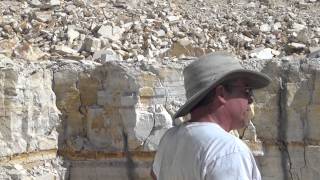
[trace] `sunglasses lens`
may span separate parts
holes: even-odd
[[[253,90],[250,88],[246,88],[245,91],[247,96],[249,97],[253,96]]]

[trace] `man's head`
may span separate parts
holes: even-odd
[[[222,86],[218,86],[218,87],[214,89],[219,92],[225,92],[223,93],[217,93],[216,99],[218,100],[214,101],[214,103],[218,103],[217,104],[221,110],[224,110],[225,114],[226,118],[229,118],[231,129],[238,129],[244,127],[248,125],[250,120],[248,117],[250,110],[250,104],[253,103],[253,96],[252,89],[248,84],[245,79],[241,79],[237,79],[232,82]],[[221,88],[221,90],[218,89]]]
[[[245,117],[250,104],[253,100],[252,93],[252,89],[258,89],[267,86],[270,82],[270,78],[264,74],[254,71],[243,69],[238,60],[229,55],[221,53],[212,53],[201,57],[185,68],[184,73],[184,79],[187,98],[187,102],[180,108],[174,116],[174,118],[181,117],[202,106],[207,106],[213,109],[216,108],[223,108],[225,114],[228,118],[232,118],[235,123],[234,126],[241,126],[241,124],[247,124],[242,117]]]
[[[250,108],[250,104],[253,103],[253,92],[252,88],[248,86],[245,79],[241,78],[237,78],[218,85],[212,90],[191,110],[190,109],[191,116],[194,121],[210,121],[211,117],[216,122],[223,126],[226,130],[237,129],[248,126],[250,120],[249,118],[251,109]]]

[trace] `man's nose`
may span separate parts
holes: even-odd
[[[248,104],[252,104],[254,101],[254,96],[249,96],[248,99]]]

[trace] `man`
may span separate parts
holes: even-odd
[[[184,123],[169,129],[161,139],[154,161],[152,169],[152,174],[154,179],[163,180],[260,180],[261,177],[253,156],[249,149],[242,141],[228,133],[230,130],[242,128],[248,125],[249,121],[248,116],[250,105],[253,101],[252,90],[265,87],[270,83],[270,78],[262,73],[243,69],[238,60],[229,55],[222,53],[212,53],[201,57],[192,63],[184,69],[184,82],[186,91],[187,101],[176,113],[173,118],[184,116],[190,113],[191,117],[190,121]]]

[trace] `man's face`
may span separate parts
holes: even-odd
[[[241,79],[239,79],[228,85],[231,89],[232,90],[226,93],[227,94],[225,98],[226,100],[225,107],[230,116],[232,120],[232,129],[236,129],[245,127],[249,124],[250,120],[248,117],[250,110],[250,105],[253,101],[252,90],[247,84],[245,80]]]

